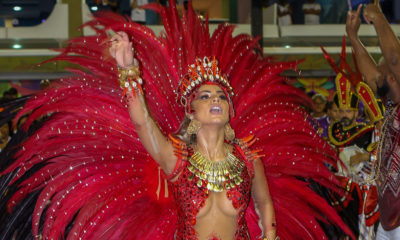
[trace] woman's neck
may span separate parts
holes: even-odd
[[[224,128],[218,127],[207,127],[203,126],[197,134],[197,142],[195,148],[195,150],[200,152],[210,160],[214,160],[213,161],[222,159],[226,158],[227,150],[225,147],[224,140]]]

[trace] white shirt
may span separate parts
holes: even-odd
[[[305,24],[319,24],[320,22],[319,23],[320,18],[319,15],[313,14],[304,14],[305,18]],[[306,3],[305,5],[304,3],[302,7],[303,11],[310,10],[320,11],[321,9],[321,7],[319,3]]]
[[[288,4],[284,6],[280,5],[278,5],[280,13],[289,13],[283,16],[278,17],[278,22],[279,26],[289,25],[292,24],[291,15],[290,17],[289,10],[289,4]]]
[[[145,22],[146,20],[146,15],[145,10],[137,8],[133,8],[131,12],[131,19],[134,21]],[[147,4],[148,4],[148,0],[136,0],[136,6],[141,6]],[[131,6],[134,0],[130,0]]]

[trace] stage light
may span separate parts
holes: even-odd
[[[98,7],[96,6],[92,6],[91,9],[93,11],[98,11]]]
[[[21,49],[22,47],[22,45],[18,44],[13,44],[12,48],[15,49]]]
[[[283,46],[287,49],[292,47],[290,45],[287,45]]]
[[[21,11],[22,9],[22,7],[20,6],[14,6],[13,9],[15,11]]]

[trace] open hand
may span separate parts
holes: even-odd
[[[111,56],[116,59],[116,61],[119,67],[123,68],[127,68],[131,66],[135,63],[133,56],[132,42],[129,41],[128,35],[124,32],[119,32],[113,36],[110,41],[111,41],[111,46],[109,49]]]
[[[369,24],[374,22],[376,18],[382,15],[383,15],[380,5],[380,0],[374,0],[374,2],[367,5],[364,9],[363,14],[365,21]]]
[[[358,33],[361,23],[360,14],[362,5],[360,4],[357,9],[356,11],[349,11],[347,16],[346,23],[346,31],[349,38],[354,37],[355,37],[359,34]]]

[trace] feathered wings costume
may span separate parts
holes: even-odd
[[[10,214],[2,217],[1,226],[5,237],[15,234],[20,239],[31,234],[26,232],[27,224],[20,226],[17,220],[31,214],[33,235],[37,239],[125,239],[172,239],[176,228],[176,211],[166,182],[161,171],[142,146],[131,121],[119,88],[117,67],[114,60],[104,56],[109,29],[126,32],[132,39],[135,50],[135,57],[139,60],[146,100],[152,116],[165,135],[174,133],[179,127],[184,115],[184,110],[177,99],[178,84],[196,57],[215,56],[219,63],[219,68],[228,78],[235,94],[233,101],[236,114],[230,122],[239,139],[253,134],[257,139],[252,148],[262,150],[264,166],[276,214],[277,234],[282,239],[322,239],[326,238],[317,221],[330,222],[349,232],[335,212],[324,199],[313,192],[308,186],[307,180],[311,179],[328,188],[336,189],[337,181],[324,164],[336,164],[336,153],[315,132],[307,120],[308,114],[301,106],[310,104],[302,92],[286,84],[280,74],[283,70],[296,67],[296,62],[275,62],[270,58],[263,58],[255,52],[259,47],[256,39],[243,33],[233,38],[234,25],[223,24],[210,36],[207,22],[203,23],[190,6],[180,19],[174,0],[169,0],[169,8],[153,4],[146,7],[161,14],[166,32],[158,38],[150,29],[113,14],[105,14],[86,24],[98,32],[98,36],[82,37],[70,40],[69,46],[53,61],[64,60],[78,64],[89,71],[71,69],[75,76],[61,79],[53,84],[51,88],[31,98],[19,115],[29,114],[25,131],[43,117],[45,122],[14,150],[15,161],[3,163],[3,182],[9,182],[1,188]],[[255,238],[261,234],[252,202],[245,213],[251,236]]]

